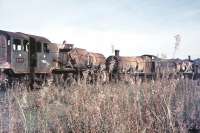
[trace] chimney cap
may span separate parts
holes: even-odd
[[[115,56],[119,56],[119,54],[120,50],[115,50]]]
[[[191,56],[189,54],[188,56],[188,60],[190,61],[191,60]]]

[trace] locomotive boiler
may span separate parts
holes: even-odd
[[[133,57],[121,56],[119,54],[119,50],[115,50],[115,55],[113,56],[109,56],[106,61],[106,66],[110,81],[113,77],[115,79],[121,79],[124,77],[120,78],[122,76],[120,75],[128,74],[132,76],[144,77],[148,78],[150,77],[154,77],[155,73],[155,56],[149,55],[145,55]]]

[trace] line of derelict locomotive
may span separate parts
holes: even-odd
[[[66,80],[70,77],[76,79],[77,81],[82,78],[93,82],[98,80],[102,81],[121,80],[125,74],[133,78],[162,78],[167,75],[169,77],[175,77],[186,76],[190,78],[197,79],[200,73],[199,60],[194,60],[186,59],[188,60],[172,59],[161,59],[151,55],[146,55],[134,57],[128,57],[120,56],[118,50],[115,51],[115,55],[111,56],[107,58],[102,54],[90,52],[84,49],[78,48],[74,48],[72,44],[62,44],[62,46],[51,42],[47,39],[43,37],[17,32],[12,32],[4,31],[0,30],[0,81],[6,80],[10,82],[17,80],[27,79],[32,84],[37,80],[42,81],[47,78],[53,78],[54,81],[61,80]]]

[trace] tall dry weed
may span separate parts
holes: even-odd
[[[78,132],[101,132],[130,133],[137,132],[135,133],[145,132],[150,133],[159,132],[172,132],[176,133],[181,132],[188,132],[188,130],[197,129],[200,127],[200,104],[199,106],[200,98],[200,88],[195,81],[187,80],[159,80],[157,81],[150,81],[139,84],[126,84],[122,82],[117,84],[112,83],[105,85],[99,85],[95,86],[91,85],[74,85],[69,88],[57,87],[53,86],[45,87],[42,89],[29,92],[23,88],[19,89],[17,88],[7,91],[7,95],[9,104],[9,128],[9,132]],[[0,111],[0,117],[4,114]],[[2,130],[6,129],[0,126]]]

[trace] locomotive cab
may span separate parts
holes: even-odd
[[[18,74],[19,72],[20,74],[27,73],[28,71],[28,63],[26,62],[28,58],[27,59],[28,53],[28,45],[29,39],[27,36],[18,34],[16,33],[4,31],[0,31],[0,68],[4,70],[3,71],[7,73],[9,72],[9,74],[14,73]]]
[[[42,75],[50,73],[56,66],[55,62],[54,64],[52,60],[57,58],[57,56],[58,50],[51,50],[57,48],[57,45],[53,44],[47,39],[43,37],[25,34],[26,33],[4,31],[0,30],[0,80],[2,80],[5,76],[13,78],[14,77],[18,78],[22,78],[26,75],[33,74]],[[52,52],[52,51],[56,51],[57,52]]]
[[[49,46],[51,42],[45,38],[37,36],[32,35],[29,35],[30,37],[29,55],[29,57],[28,55],[30,62],[29,64],[30,68],[30,72],[33,73],[48,73],[50,72],[52,59],[51,53],[49,49]]]

